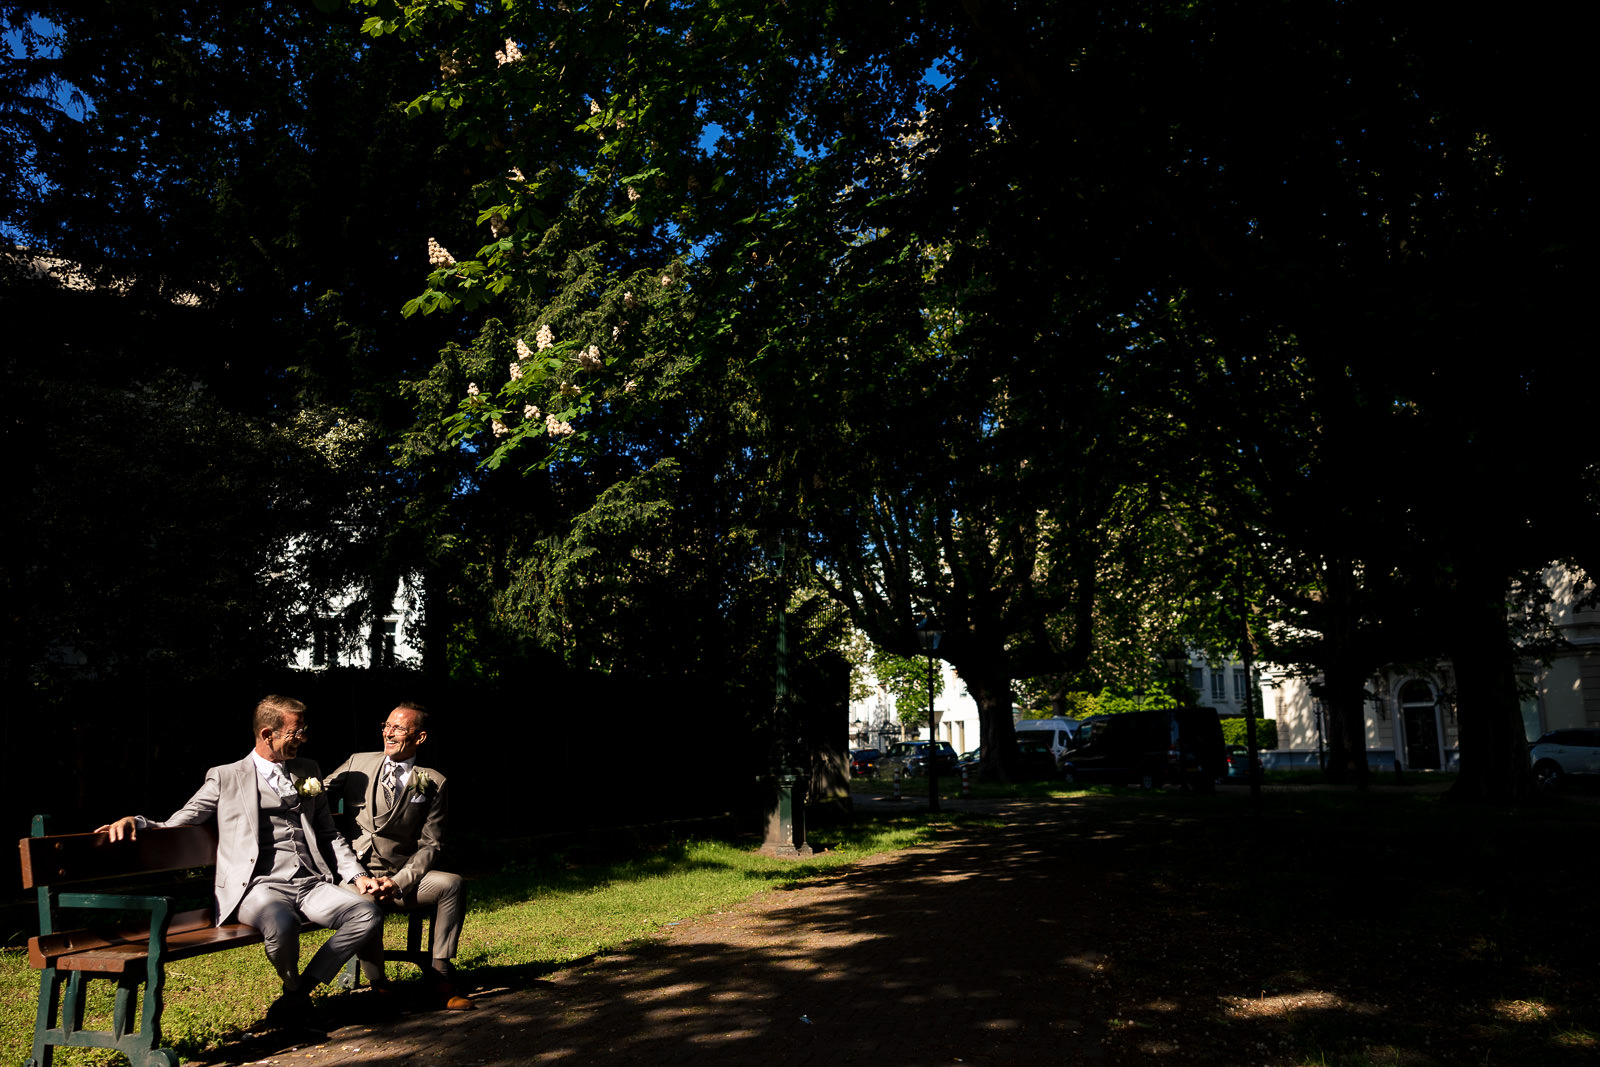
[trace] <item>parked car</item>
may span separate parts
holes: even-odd
[[[880,751],[874,748],[851,750],[849,759],[850,773],[853,778],[871,774],[876,760],[881,756]]]
[[[1018,768],[1019,779],[1027,780],[1048,779],[1057,777],[1058,769],[1056,756],[1047,740],[1022,733],[1017,742],[1019,759]]]
[[[1062,777],[1074,782],[1116,784],[1138,783],[1147,788],[1169,783],[1208,792],[1228,771],[1228,759],[1216,710],[1196,707],[1114,714],[1098,725],[1086,745],[1068,753],[1062,765]]]
[[[1226,755],[1228,769],[1227,777],[1231,778],[1246,779],[1250,778],[1248,746],[1235,744],[1227,746]],[[1257,770],[1263,769],[1263,761],[1259,751],[1255,761]]]
[[[1556,730],[1545,734],[1530,747],[1530,758],[1536,783],[1543,789],[1557,790],[1569,776],[1600,776],[1600,729],[1590,728]]]
[[[1055,758],[1058,762],[1068,750],[1078,746],[1081,726],[1078,720],[1061,717],[1039,719],[1019,719],[1015,725],[1015,732],[1019,742],[1025,739],[1042,740],[1049,745]]]
[[[897,768],[905,778],[926,775],[930,743],[926,741],[906,741],[894,743],[877,761],[874,773],[876,777],[892,777]],[[933,754],[935,774],[948,775],[956,773],[958,757],[949,742],[938,742]]]

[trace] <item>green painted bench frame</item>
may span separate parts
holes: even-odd
[[[384,908],[386,915],[397,912],[408,915],[407,946],[404,950],[385,950],[382,955],[383,962],[402,962],[414,964],[422,970],[425,976],[431,972],[432,956],[423,943],[424,926],[431,928],[436,919],[436,907],[432,905],[419,905],[413,908],[399,909],[388,906]],[[362,978],[359,959],[351,957],[334,981],[341,989],[350,990],[359,988]],[[339,828],[350,841],[358,837],[357,828],[344,819],[344,800],[341,796],[333,802],[333,810],[339,822]]]
[[[30,965],[42,972],[32,1053],[26,1067],[50,1067],[55,1047],[107,1047],[125,1054],[132,1067],[179,1067],[176,1051],[160,1047],[165,962],[262,942],[260,932],[242,923],[216,927],[211,908],[175,913],[172,897],[123,893],[62,891],[58,886],[97,883],[215,865],[216,831],[212,825],[140,830],[137,839],[113,843],[106,833],[48,835],[46,815],[33,819],[32,836],[19,841],[23,887],[38,890],[39,935],[29,940]],[[93,978],[117,981],[111,1031],[83,1030],[86,989]],[[148,922],[58,929],[59,916],[66,910],[148,912]]]
[[[431,972],[432,957],[424,943],[424,925],[434,923],[437,909],[432,905],[420,905],[410,909],[385,909],[386,913],[397,911],[408,916],[407,949],[386,949],[381,956],[385,962],[405,962],[419,966],[425,976]],[[358,988],[361,983],[360,961],[353,956],[345,965],[335,980],[342,989],[350,990]]]

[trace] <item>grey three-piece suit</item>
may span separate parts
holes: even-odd
[[[263,778],[252,756],[235,763],[211,768],[201,788],[170,819],[150,825],[174,827],[217,821],[218,839],[214,888],[217,925],[237,920],[261,930],[267,954],[289,990],[303,986],[298,969],[300,927],[302,918],[337,930],[305,968],[304,983],[313,986],[330,980],[346,960],[381,927],[382,912],[371,899],[338,886],[366,873],[334,825],[326,795],[280,797]],[[296,783],[319,776],[316,762],[298,758],[285,761],[283,767]]]

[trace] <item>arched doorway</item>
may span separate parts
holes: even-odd
[[[1409,769],[1424,769],[1437,770],[1441,768],[1441,742],[1437,709],[1437,698],[1433,688],[1427,681],[1414,679],[1402,684],[1399,693],[1400,713],[1405,766]]]

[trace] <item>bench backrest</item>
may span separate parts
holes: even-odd
[[[213,824],[170,828],[149,827],[138,832],[136,839],[112,842],[106,833],[84,833],[30,837],[19,840],[23,888],[35,888],[215,865],[217,837]]]

